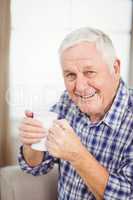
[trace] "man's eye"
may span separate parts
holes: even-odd
[[[68,74],[66,74],[66,78],[71,81],[75,79],[76,77],[76,75],[72,73]]]
[[[96,74],[96,72],[94,71],[86,71],[84,74],[89,77],[94,77]]]

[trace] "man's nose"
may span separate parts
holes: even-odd
[[[78,76],[76,80],[76,91],[81,92],[82,92],[87,88],[88,84],[87,83],[87,79],[83,76]]]

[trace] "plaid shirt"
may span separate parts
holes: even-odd
[[[58,113],[59,119],[65,118],[73,128],[75,132],[80,138],[82,143],[86,148],[97,160],[97,161],[107,169],[109,173],[109,177],[108,182],[105,189],[104,196],[104,200],[133,200],[133,91],[127,89],[123,81],[121,79],[120,85],[113,103],[109,111],[105,115],[103,119],[98,123],[91,123],[86,115],[87,114],[82,113],[69,97],[66,90],[61,97],[59,102],[53,106],[52,110]],[[71,164],[67,161],[53,158],[47,151],[45,155],[45,160],[39,165],[35,167],[28,166],[23,157],[22,152],[22,147],[20,147],[19,162],[22,169],[23,170],[34,175],[41,175],[47,173],[54,165],[58,160],[59,168],[58,195],[58,200],[95,200],[95,198]]]

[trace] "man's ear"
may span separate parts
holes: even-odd
[[[114,70],[114,74],[116,75],[120,75],[120,61],[117,57],[116,59],[113,66]]]

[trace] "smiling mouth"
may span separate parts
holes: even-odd
[[[93,93],[89,95],[85,96],[84,96],[76,94],[76,96],[80,97],[81,101],[85,102],[89,100],[93,97],[95,96],[96,92]]]

